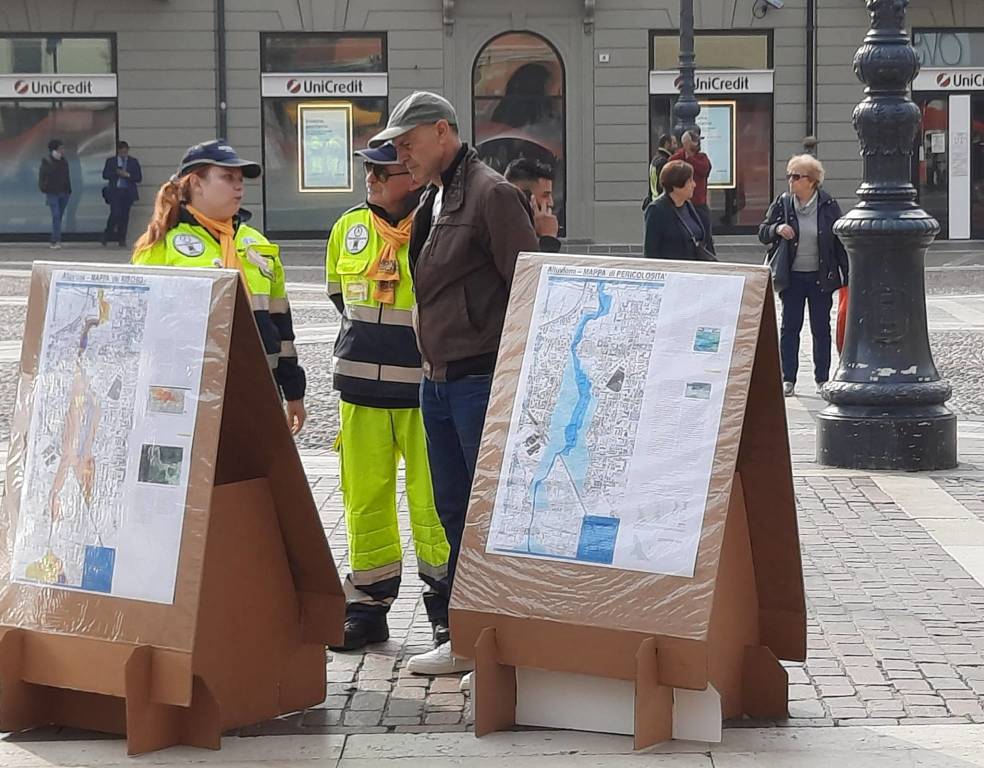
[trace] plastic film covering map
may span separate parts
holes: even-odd
[[[454,629],[467,637],[459,651],[467,653],[471,636],[488,614],[696,640],[706,638],[767,281],[765,270],[731,265],[523,254],[516,269],[452,599]]]
[[[237,280],[233,271],[46,264],[34,265],[0,523],[6,545],[0,555],[0,625],[188,650],[192,647],[216,453]]]

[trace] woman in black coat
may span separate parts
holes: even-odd
[[[693,166],[683,161],[667,161],[660,174],[660,183],[664,192],[646,208],[644,219],[645,225],[644,256],[648,258],[683,260],[716,260],[703,246],[706,236],[705,229],[695,208],[691,202],[695,186]]]

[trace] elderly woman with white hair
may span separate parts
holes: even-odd
[[[818,394],[829,377],[831,360],[831,336],[830,317],[834,292],[848,284],[848,259],[844,247],[833,231],[833,225],[842,215],[838,202],[822,189],[824,170],[822,164],[810,154],[791,157],[787,165],[788,192],[782,193],[771,205],[759,230],[759,237],[762,243],[770,246],[770,255],[786,240],[790,262],[788,285],[776,284],[782,306],[780,345],[784,391],[786,397],[794,395],[798,369],[800,340],[805,306],[809,307],[810,325],[813,342],[814,377]]]

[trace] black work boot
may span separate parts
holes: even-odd
[[[435,647],[442,645],[450,641],[450,634],[449,623],[447,618],[432,619],[432,629],[433,639]]]
[[[342,644],[329,646],[331,651],[352,651],[361,649],[369,644],[384,642],[389,639],[389,631],[385,613],[377,616],[369,614],[351,615],[346,618],[344,629],[344,639]]]

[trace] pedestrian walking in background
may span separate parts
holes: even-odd
[[[676,137],[671,134],[662,134],[658,141],[657,151],[650,164],[649,171],[649,191],[643,202],[643,211],[657,198],[662,194],[663,190],[660,180],[661,171],[671,157],[679,148]]]
[[[717,260],[704,246],[707,235],[704,224],[692,201],[695,190],[694,168],[682,160],[671,160],[662,167],[660,182],[663,193],[647,207],[644,216],[644,257],[649,258],[684,260]]]
[[[105,161],[102,177],[108,184],[103,190],[103,197],[111,209],[102,238],[104,247],[109,240],[117,241],[120,247],[125,247],[131,206],[138,200],[138,186],[142,180],[142,170],[138,159],[129,155],[129,144],[121,140],[117,145],[117,154]]]
[[[804,320],[804,308],[808,305],[813,346],[814,377],[818,394],[829,377],[831,342],[830,317],[834,292],[848,284],[848,259],[844,247],[833,231],[833,225],[842,216],[838,202],[822,189],[825,174],[821,162],[811,155],[792,156],[787,165],[788,191],[781,194],[771,205],[759,230],[759,240],[773,251],[785,239],[789,253],[790,267],[788,286],[777,285],[782,306],[780,347],[785,396],[792,396],[795,391],[799,360],[800,337]]]
[[[357,152],[365,164],[367,202],[347,212],[335,222],[327,243],[326,274],[328,296],[342,315],[334,352],[333,383],[340,396],[340,432],[335,446],[339,453],[350,570],[343,583],[347,602],[344,641],[332,650],[351,651],[389,638],[387,615],[401,585],[403,545],[397,514],[397,473],[401,456],[405,467],[407,501],[419,576],[426,586],[424,602],[436,645],[447,643],[449,590],[447,578],[449,546],[435,506],[423,421],[420,408],[421,361],[412,324],[414,293],[409,262],[409,244],[413,214],[422,193],[422,182],[414,180],[401,163],[392,144]]]
[[[46,203],[51,213],[51,224],[50,247],[56,249],[61,248],[63,218],[72,192],[69,165],[64,153],[64,143],[57,138],[48,142],[48,153],[40,162],[38,185],[40,190],[45,196]]]
[[[298,361],[291,312],[286,291],[285,272],[276,247],[258,230],[247,225],[249,213],[241,209],[244,178],[255,179],[263,172],[259,164],[240,158],[234,149],[222,140],[213,140],[190,147],[185,153],[176,172],[157,192],[154,210],[147,228],[135,244],[132,263],[140,265],[192,268],[222,268],[237,269],[253,310],[254,320],[279,392],[285,401],[286,419],[293,435],[299,433],[306,418],[304,403],[306,376]]]
[[[525,158],[520,158],[511,162],[505,170],[504,178],[527,195],[532,212],[534,229],[539,239],[539,251],[553,253],[561,251],[561,243],[558,238],[559,230],[559,222],[553,211],[554,202],[553,195],[554,172],[550,167],[538,161]]]
[[[486,164],[459,136],[456,111],[446,99],[430,92],[414,92],[393,109],[386,128],[369,141],[372,148],[393,141],[400,160],[416,181],[428,184],[414,218],[409,251],[417,302],[416,330],[423,363],[421,403],[437,509],[450,546],[449,581],[452,587],[505,314],[517,257],[520,251],[536,251],[539,245],[524,194]],[[410,658],[408,670],[418,674],[446,674],[473,669],[473,661],[454,656],[449,642],[427,653]]]
[[[710,210],[708,204],[708,181],[712,168],[711,159],[701,151],[701,140],[700,129],[696,127],[682,134],[681,141],[682,147],[671,156],[671,160],[682,160],[693,166],[695,186],[692,202],[702,221],[705,233],[704,245],[712,254],[716,253],[713,238],[713,230]]]

